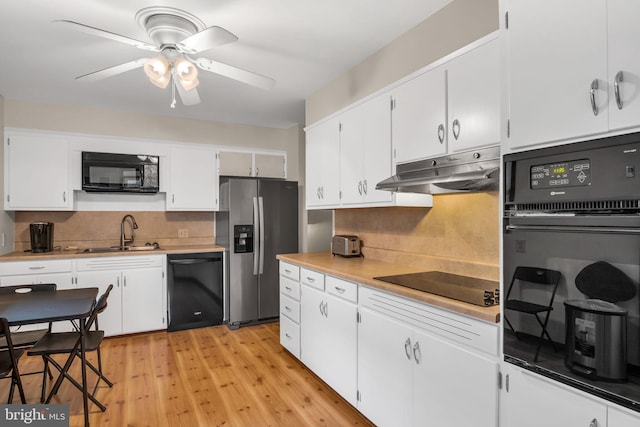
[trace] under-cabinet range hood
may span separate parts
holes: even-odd
[[[397,192],[432,194],[467,192],[495,191],[499,189],[500,155],[500,147],[493,147],[483,149],[447,155],[440,157],[396,165],[396,175],[378,183],[375,189]]]

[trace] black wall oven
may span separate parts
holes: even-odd
[[[504,322],[503,343],[504,360],[633,409],[640,412],[640,300],[638,296],[638,285],[640,281],[640,133],[619,136],[512,154],[504,156],[503,279],[506,293],[518,266],[560,271],[561,276],[546,328],[549,336],[543,336],[539,357],[535,357],[541,334],[541,325],[531,313],[507,309],[504,301],[504,315],[514,329]],[[523,283],[507,298],[539,304],[549,300],[552,287]]]

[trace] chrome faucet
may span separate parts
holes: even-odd
[[[139,228],[133,216],[127,213],[122,219],[121,223],[120,246],[121,248],[132,245],[134,241],[134,230]],[[131,238],[128,240],[125,236],[125,230],[124,225],[128,218],[131,226]]]

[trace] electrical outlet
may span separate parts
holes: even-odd
[[[189,237],[189,233],[188,229],[179,229],[178,232],[178,237],[181,238],[187,238]]]

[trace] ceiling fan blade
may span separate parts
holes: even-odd
[[[275,84],[275,80],[258,74],[206,58],[192,59],[201,69],[207,71],[221,75],[241,82],[267,90],[273,88]]]
[[[129,62],[110,67],[94,72],[77,77],[76,76],[76,80],[89,81],[87,82],[100,80],[106,78],[138,68],[142,67],[148,59],[146,58],[142,58]]]
[[[51,22],[67,27],[72,30],[82,32],[96,36],[124,43],[144,50],[153,51],[160,51],[156,46],[146,43],[124,36],[75,22],[66,20],[56,20]]]
[[[174,84],[178,91],[182,104],[186,106],[195,105],[200,103],[200,99],[198,91],[195,87],[189,90],[185,90],[180,83],[174,80]]]
[[[177,43],[178,48],[185,53],[194,54],[228,43],[237,41],[238,37],[221,27],[216,26],[212,26],[190,36]]]

